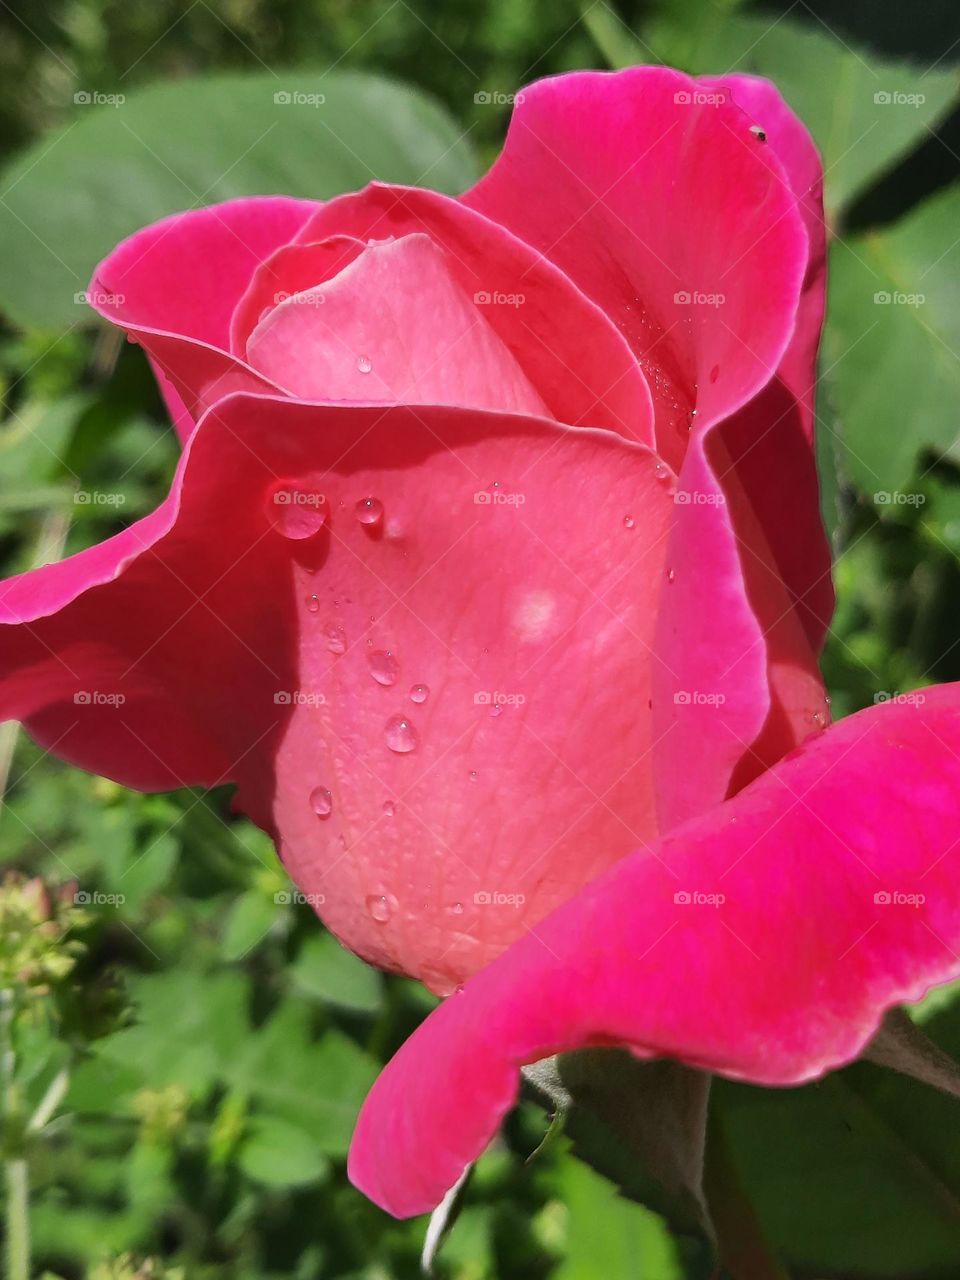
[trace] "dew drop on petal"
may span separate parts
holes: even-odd
[[[407,718],[398,715],[390,718],[387,722],[385,728],[386,741],[388,746],[392,751],[402,754],[414,751],[419,744],[419,737],[415,728]]]
[[[674,569],[670,568],[667,572],[667,579],[668,583],[673,583],[676,578],[676,573]]]
[[[411,687],[409,695],[412,702],[419,704],[424,703],[429,695],[429,688],[424,684],[416,684]]]
[[[464,911],[464,907],[462,902],[454,902],[448,909],[451,915],[461,915]]]
[[[385,817],[391,818],[395,815],[396,809],[394,802],[389,799],[382,804],[382,810]]]
[[[365,355],[360,355],[357,360],[357,368],[360,373],[365,374],[369,374],[372,370],[373,365],[369,357]]]
[[[265,501],[266,513],[275,530],[282,536],[291,540],[304,540],[317,534],[326,522],[328,512],[325,495],[316,489],[291,481],[281,480],[268,490]]]
[[[389,687],[396,683],[399,672],[399,663],[392,651],[376,650],[369,655],[368,659],[371,673],[375,681],[384,687]]]
[[[386,923],[394,913],[398,904],[396,898],[389,894],[369,895],[366,899],[366,907],[370,916],[378,923]]]
[[[499,703],[495,703],[491,708],[489,714],[491,718],[499,718],[503,711],[503,706]]]
[[[713,384],[717,382],[720,372],[719,365],[714,365],[710,371],[709,378],[710,383]]]
[[[472,770],[469,775],[469,780],[472,782],[476,782],[478,778],[478,773],[476,770]]]
[[[670,476],[669,470],[663,462],[658,460],[655,465],[655,474],[658,480],[665,481],[669,480]]]
[[[340,655],[344,653],[346,649],[346,637],[343,628],[336,624],[329,624],[326,628],[325,632],[328,650],[333,654]]]
[[[365,497],[357,502],[355,506],[355,513],[359,522],[364,525],[371,526],[379,523],[383,516],[384,507],[381,501],[374,497]]]
[[[330,790],[324,787],[318,785],[310,794],[310,804],[315,814],[320,818],[324,819],[330,816],[332,809],[332,800]]]
[[[318,596],[315,594],[311,594],[306,599],[306,607],[309,613],[315,613],[319,610],[320,604]]]
[[[630,515],[625,515],[622,522],[624,528],[630,530],[634,528],[636,523],[635,519]]]

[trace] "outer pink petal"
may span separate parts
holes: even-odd
[[[737,74],[715,82],[726,87],[765,135],[767,144],[786,174],[808,233],[809,257],[794,332],[774,379],[752,403],[744,408],[724,431],[734,466],[757,511],[781,573],[796,602],[813,647],[820,648],[834,605],[830,571],[830,554],[819,516],[818,487],[813,447],[817,355],[824,313],[826,265],[826,239],[822,200],[822,163],[810,135],[769,81]]]
[[[504,225],[557,264],[610,315],[639,354],[654,388],[658,446],[672,464],[679,466],[694,408],[701,424],[718,421],[749,401],[769,380],[790,342],[808,256],[807,235],[791,190],[775,158],[750,128],[750,117],[731,101],[730,93],[665,68],[646,67],[611,73],[582,72],[541,81],[525,90],[513,116],[504,151],[487,176],[462,198],[465,203]]]
[[[188,444],[175,493],[159,512],[102,546],[6,585],[0,640],[0,715],[21,716],[43,744],[79,764],[140,787],[236,780],[240,805],[275,834],[292,874],[337,934],[369,959],[416,974],[440,991],[463,979],[616,859],[655,835],[650,703],[653,630],[672,506],[654,454],[620,436],[536,419],[428,406],[335,407],[253,397],[231,397],[205,415]],[[274,502],[277,494],[321,498],[327,521],[312,538],[287,538],[281,531],[289,514],[303,533],[300,504]],[[411,753],[391,749],[390,721],[407,719],[420,742]],[[369,496],[384,505],[380,522],[362,523],[355,507]],[[126,699],[75,704],[78,690]]]
[[[209,400],[209,388],[234,362],[216,359],[212,351],[229,351],[229,320],[256,267],[277,248],[293,239],[308,217],[319,207],[315,202],[279,197],[247,197],[173,215],[145,228],[125,240],[96,268],[88,293],[95,310],[139,339],[196,416]],[[253,390],[271,389],[255,378],[218,388],[220,395],[244,385]],[[174,401],[170,410],[184,439],[190,423],[183,418],[183,406]]]
[[[74,556],[0,583],[0,719],[20,719],[40,744],[71,762],[144,790],[227,781],[254,740],[261,739],[277,716],[271,691],[286,678],[283,601],[264,613],[237,584],[277,578],[276,548],[253,532],[246,513],[217,505],[210,486],[230,482],[229,449],[217,456],[211,432],[187,447],[169,497],[156,511],[105,542]]]
[[[252,366],[293,396],[313,400],[447,404],[550,416],[519,364],[485,319],[484,311],[465,294],[449,271],[443,251],[421,232],[367,247],[334,277],[305,292],[296,292],[268,311],[247,340],[247,357]]]
[[[378,240],[423,231],[444,249],[450,269],[462,289],[484,308],[487,320],[526,373],[556,419],[572,424],[602,427],[652,445],[653,419],[650,391],[627,342],[603,311],[553,263],[502,226],[448,197],[419,189],[373,184],[360,193],[331,200],[310,219],[297,238],[305,242],[340,233]]]
[[[641,1056],[667,1055],[725,1075],[771,1085],[799,1084],[856,1057],[876,1030],[886,1009],[960,974],[960,894],[957,865],[960,812],[960,685],[927,690],[924,706],[887,705],[852,717],[812,741],[733,800],[617,866],[552,915],[437,1010],[402,1048],[377,1081],[360,1115],[350,1159],[350,1178],[373,1200],[399,1217],[431,1210],[488,1142],[516,1094],[520,1065],[585,1045],[624,1044]]]
[[[330,517],[313,544],[301,544],[291,581],[298,622],[297,684],[273,766],[272,820],[288,870],[341,940],[374,963],[416,975],[437,991],[449,991],[616,858],[655,835],[650,712],[652,642],[671,504],[652,453],[615,435],[528,418],[424,406],[332,408],[243,398],[214,411],[276,469],[325,498]],[[355,507],[368,497],[382,504],[382,519],[362,524]]]
[[[788,107],[773,84],[762,78],[745,75],[732,75],[708,82],[728,87],[735,101],[764,133],[766,141],[786,175],[808,234],[809,255],[794,333],[778,369],[780,380],[800,405],[803,428],[810,441],[813,435],[817,353],[821,334],[825,301],[826,269],[826,231],[823,212],[823,174],[820,156],[807,129]]]

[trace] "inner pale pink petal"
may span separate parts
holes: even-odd
[[[413,234],[390,242],[372,243],[332,280],[283,301],[258,324],[247,343],[247,358],[253,366],[295,396],[315,400],[451,404],[551,416],[516,360],[468,296],[452,278],[443,253],[425,234]]]

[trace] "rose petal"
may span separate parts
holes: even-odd
[[[617,866],[544,921],[427,1019],[384,1070],[361,1112],[350,1157],[350,1179],[371,1199],[398,1217],[430,1210],[483,1149],[516,1096],[520,1065],[584,1045],[621,1044],[644,1056],[667,1055],[725,1075],[769,1085],[798,1084],[855,1058],[875,1033],[886,1010],[960,974],[960,893],[957,875],[960,778],[960,685],[924,690],[925,704],[872,707],[813,739],[734,799]]]
[[[208,349],[229,350],[229,320],[256,267],[279,246],[291,241],[318,204],[284,197],[247,197],[173,215],[142,229],[121,243],[95,270],[89,292],[92,305],[105,318],[127,330],[141,342],[196,417],[210,400],[210,387],[236,362],[217,360]],[[183,439],[193,426],[183,415],[183,402],[172,401],[169,408]],[[242,385],[251,390],[275,390],[249,374],[246,381],[219,388],[221,395]]]
[[[524,90],[513,115],[504,151],[488,174],[462,200],[507,227],[559,266],[610,315],[640,356],[654,392],[659,452],[679,468],[694,407],[701,425],[720,420],[744,404],[764,386],[782,358],[792,333],[808,254],[807,235],[788,183],[774,158],[750,130],[750,118],[733,103],[730,93],[663,67],[642,67],[611,73],[582,72],[541,81]]]
[[[240,358],[245,358],[248,340],[252,332],[268,312],[292,295],[302,293],[326,281],[348,265],[365,247],[364,242],[350,236],[333,236],[319,243],[292,243],[284,245],[269,256],[254,272],[235,308],[230,323],[230,350]]]
[[[652,445],[653,441],[652,401],[646,381],[627,343],[604,312],[553,264],[501,226],[451,198],[433,192],[373,183],[362,192],[331,200],[313,215],[297,237],[304,242],[342,232],[366,240],[386,239],[423,231],[444,250],[448,267],[463,291],[484,309],[484,317],[516,359],[556,419],[572,424],[603,427]]]
[[[435,407],[321,406],[258,397],[231,397],[206,414],[191,439],[174,496],[159,511],[99,548],[7,584],[0,647],[6,715],[21,715],[45,745],[79,764],[140,788],[234,780],[240,806],[278,836],[290,872],[337,934],[360,954],[447,991],[616,859],[655,835],[650,700],[653,633],[672,503],[654,454],[616,435],[537,419]],[[76,689],[124,695],[120,706],[75,706]],[[409,744],[395,720],[408,720],[419,742],[412,752],[391,749]]]
[[[369,245],[333,278],[313,289],[296,293],[269,311],[247,340],[247,356],[252,366],[292,395],[313,400],[444,404],[547,415],[546,407],[507,348],[450,275],[443,252],[424,234],[412,234],[388,243]]]

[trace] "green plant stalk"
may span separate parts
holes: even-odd
[[[6,1231],[6,1280],[30,1280],[29,1186],[28,1171],[26,1158],[7,1158],[5,1165],[6,1201],[5,1221]]]
[[[30,1280],[29,1187],[28,1166],[22,1147],[22,1136],[19,1125],[17,1092],[14,1080],[15,1058],[12,1031],[15,1007],[13,990],[5,989],[0,994],[0,1081],[3,1099],[3,1140],[5,1191],[6,1280]]]

